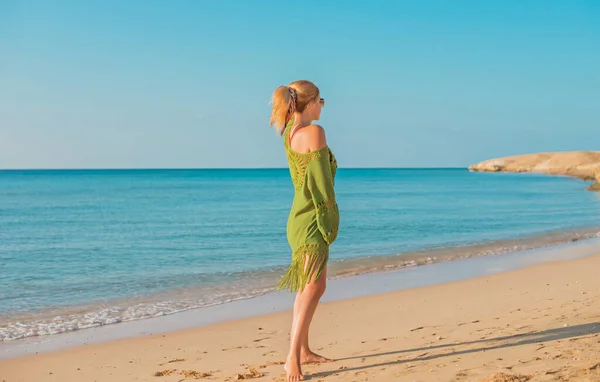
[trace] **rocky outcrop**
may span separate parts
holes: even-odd
[[[600,191],[600,173],[597,173],[595,183],[591,185],[588,189],[588,190],[593,191]]]
[[[596,191],[600,191],[600,152],[574,151],[576,152],[565,152],[545,153],[522,155],[488,160],[468,167],[470,171],[494,172],[528,172],[543,173],[553,175],[563,175],[575,177],[587,181],[596,181],[587,189]]]

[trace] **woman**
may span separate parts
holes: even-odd
[[[295,193],[287,225],[287,236],[292,252],[292,263],[287,272],[278,283],[278,289],[287,289],[297,293],[294,306],[290,348],[285,367],[288,381],[297,381],[304,380],[300,364],[327,362],[333,361],[311,351],[309,347],[308,335],[311,322],[319,301],[325,291],[329,250],[329,245],[333,243],[337,236],[339,223],[339,214],[334,191],[334,179],[338,164],[327,144],[323,128],[312,121],[319,119],[324,102],[317,87],[310,81],[302,80],[277,88],[273,95],[273,106],[270,123],[276,127],[283,138]]]

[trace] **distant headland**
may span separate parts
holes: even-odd
[[[526,172],[543,173],[553,175],[564,175],[578,178],[587,181],[595,181],[587,190],[600,191],[600,152],[582,151],[573,151],[571,152],[556,152],[521,155],[487,160],[469,167],[469,171],[482,172]]]

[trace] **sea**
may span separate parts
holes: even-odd
[[[0,171],[0,341],[11,341],[34,336],[43,336],[172,314],[277,292],[274,285],[291,261],[285,232],[293,191],[288,169],[171,169],[167,170],[25,170]],[[585,192],[586,183],[574,179],[533,174],[473,173],[465,169],[341,169],[337,172],[336,191],[341,217],[340,234],[331,248],[328,278],[337,279],[357,275],[490,256],[495,256],[600,237],[600,193]]]

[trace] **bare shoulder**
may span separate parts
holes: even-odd
[[[308,139],[308,143],[311,149],[312,150],[316,150],[327,146],[326,134],[322,126],[316,124],[312,124],[306,127],[306,135]]]

